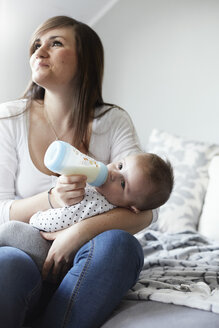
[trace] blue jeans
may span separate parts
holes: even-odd
[[[76,254],[73,265],[53,294],[42,316],[39,328],[91,328],[100,327],[119,303],[128,290],[135,284],[143,265],[143,253],[140,245],[136,238],[126,232],[119,230],[110,230],[99,235],[82,247]],[[6,247],[0,248],[0,288],[1,292],[0,309],[0,318],[1,328],[17,328],[22,327],[22,322],[27,311],[32,309],[39,301],[39,293],[41,286],[41,281],[37,267],[31,259],[24,253],[15,249]],[[2,272],[2,262],[6,261],[5,269]],[[8,261],[5,260],[4,252],[7,257]]]
[[[10,247],[1,247],[0,250],[0,326],[3,328],[21,327],[28,311],[30,311],[35,308],[40,297],[41,289],[41,278],[40,273],[36,265],[29,256],[22,251],[18,249]]]

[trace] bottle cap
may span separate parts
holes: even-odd
[[[51,143],[47,150],[45,154],[44,161],[45,166],[50,170],[53,172],[59,173],[63,166],[63,160],[65,156],[67,151],[68,145],[66,142],[60,141],[55,141]]]

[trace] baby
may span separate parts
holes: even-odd
[[[19,248],[31,256],[41,270],[51,244],[51,242],[44,239],[40,234],[39,230],[51,232],[66,228],[84,219],[100,214],[116,207],[125,207],[136,213],[143,210],[155,209],[164,204],[168,199],[171,193],[174,183],[173,170],[170,163],[151,153],[142,153],[131,155],[120,161],[108,164],[108,176],[106,182],[100,187],[92,187],[87,185],[85,189],[85,197],[81,202],[75,205],[61,208],[54,208],[44,211],[39,211],[30,218],[29,224],[17,221],[11,221],[0,226],[0,246],[10,246]],[[27,237],[25,241],[25,233]]]

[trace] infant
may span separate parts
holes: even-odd
[[[96,187],[86,186],[84,199],[79,203],[75,205],[58,208],[54,208],[44,211],[39,211],[30,218],[29,224],[17,221],[11,221],[0,226],[0,246],[10,246],[18,248],[29,254],[41,270],[51,244],[51,242],[44,239],[40,234],[40,230],[51,232],[66,228],[82,220],[105,212],[117,207],[125,207],[136,213],[145,210],[150,210],[158,208],[166,202],[171,194],[174,182],[173,171],[172,167],[169,161],[165,161],[157,155],[150,153],[142,153],[131,155],[119,161],[108,164],[108,176],[106,181],[102,186]],[[155,222],[155,216],[154,218],[151,223]]]

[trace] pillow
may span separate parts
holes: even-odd
[[[212,160],[209,167],[209,182],[206,194],[203,208],[199,224],[199,232],[210,239],[219,240],[219,156],[215,156]]]
[[[177,233],[185,231],[196,231],[197,229],[200,216],[208,184],[208,167],[211,160],[215,154],[219,154],[219,145],[212,145],[207,143],[187,140],[185,138],[170,134],[170,133],[154,129],[149,138],[149,142],[146,151],[158,154],[164,159],[168,159],[172,164],[174,171],[175,182],[173,191],[167,203],[160,207],[160,211],[159,218],[157,222],[157,229],[163,232],[172,233]]]

